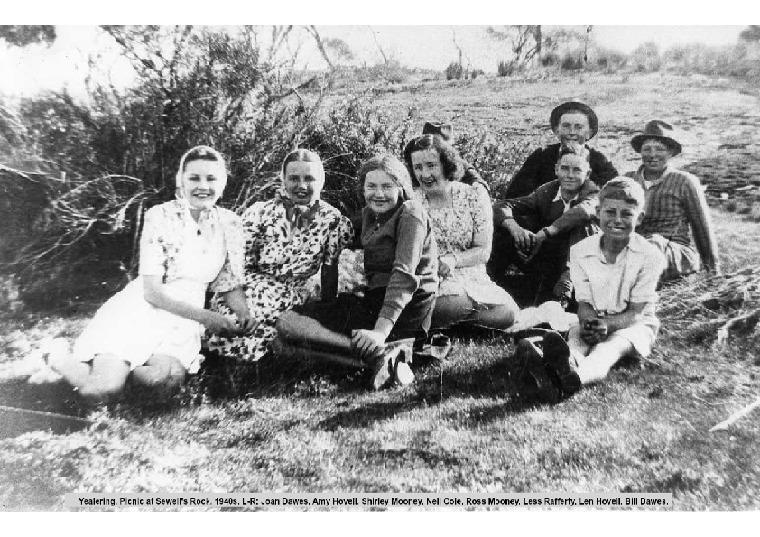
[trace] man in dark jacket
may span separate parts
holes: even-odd
[[[567,266],[570,246],[595,232],[593,220],[598,202],[597,196],[599,189],[589,178],[588,151],[579,147],[580,154],[564,148],[555,169],[557,179],[538,187],[534,192],[522,197],[494,202],[494,237],[492,255],[488,265],[489,272],[498,283],[502,283],[506,268],[511,264],[517,266],[530,280],[531,293],[530,302],[539,303],[549,300],[569,301],[572,293]]]
[[[509,199],[527,195],[535,191],[538,187],[555,179],[555,167],[558,162],[561,148],[584,147],[588,150],[588,158],[591,170],[590,180],[600,187],[619,173],[602,153],[585,145],[587,141],[593,138],[598,133],[598,119],[594,111],[586,104],[570,100],[553,109],[550,118],[551,129],[561,142],[534,151],[526,160],[522,167],[514,176],[505,193],[504,198]]]

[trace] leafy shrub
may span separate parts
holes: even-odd
[[[515,73],[516,69],[515,63],[512,61],[500,61],[497,66],[497,75],[501,77],[511,76]]]
[[[658,46],[653,42],[647,42],[638,46],[631,54],[629,60],[629,64],[633,67],[636,72],[654,72],[660,70],[662,63],[659,52]]]
[[[560,67],[564,70],[579,70],[584,68],[585,64],[583,57],[582,52],[578,51],[572,52],[566,52],[563,56],[560,63]]]
[[[501,197],[506,189],[509,180],[522,164],[529,152],[539,144],[540,134],[533,137],[515,137],[513,132],[498,131],[478,134],[464,133],[457,138],[456,146],[465,160],[476,168],[491,187],[492,195],[496,197]]]
[[[457,79],[462,79],[464,74],[464,68],[460,62],[452,61],[447,67],[445,71],[446,79],[449,80]]]
[[[699,43],[672,46],[663,53],[662,60],[663,66],[669,71],[685,75],[697,73],[712,76],[723,76],[748,77],[756,75],[760,70],[757,59],[752,53],[760,50],[760,46],[741,42],[735,45],[721,46],[711,46]]]

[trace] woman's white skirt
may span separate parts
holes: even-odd
[[[101,307],[75,343],[72,355],[80,361],[87,362],[99,354],[113,354],[128,362],[132,369],[145,364],[152,355],[167,355],[177,358],[191,375],[198,372],[202,358],[200,351],[203,326],[195,321],[183,318],[167,311],[150,305],[144,298],[143,279],[138,277],[110,299]],[[188,280],[176,280],[165,285],[166,291],[177,300],[202,308],[204,303],[207,284]]]

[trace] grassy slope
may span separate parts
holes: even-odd
[[[0,444],[0,506],[60,509],[64,492],[255,491],[556,492],[674,492],[676,509],[757,509],[760,476],[756,463],[760,454],[757,415],[748,416],[725,433],[707,433],[708,429],[760,393],[754,356],[739,350],[686,347],[665,333],[651,359],[616,369],[605,384],[588,389],[556,407],[537,406],[516,396],[505,374],[512,343],[502,338],[460,336],[451,360],[442,369],[432,366],[422,370],[414,386],[398,391],[373,394],[363,392],[358,379],[296,371],[282,382],[255,390],[250,399],[197,404],[190,390],[168,410],[123,407],[93,416],[99,424],[90,430],[61,436],[35,432]],[[445,118],[461,109],[477,119],[460,130],[506,121],[516,112],[536,120],[524,128],[540,126],[550,102],[577,95],[599,105],[620,133],[642,122],[637,112],[629,119],[625,111],[643,99],[640,88],[629,88],[615,81],[608,87],[545,83],[510,88],[513,109],[499,108],[505,88],[477,94],[457,85],[434,92],[428,88],[411,95],[421,107],[440,103]],[[733,250],[723,257],[728,270],[756,260],[758,225],[723,212],[715,214],[719,238]],[[722,91],[695,93],[682,87],[673,108],[712,122],[713,103]],[[69,320],[50,319],[15,326],[33,340],[45,333],[74,335],[86,317]],[[726,114],[742,114],[743,96],[731,93]],[[707,159],[718,147],[707,148],[698,157]],[[389,104],[404,96],[390,95]]]

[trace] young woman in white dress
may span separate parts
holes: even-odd
[[[241,221],[233,212],[215,206],[226,185],[227,177],[224,159],[216,150],[206,146],[197,146],[183,155],[176,178],[177,199],[147,210],[141,238],[139,276],[104,304],[77,340],[71,356],[51,356],[49,364],[85,397],[103,400],[122,391],[129,379],[137,385],[172,389],[180,385],[188,374],[197,372],[200,362],[201,337],[204,327],[212,332],[236,332],[252,330],[254,322],[246,304],[242,289],[244,238]],[[207,290],[223,293],[230,308],[235,314],[237,322],[211,310],[203,309]]]

